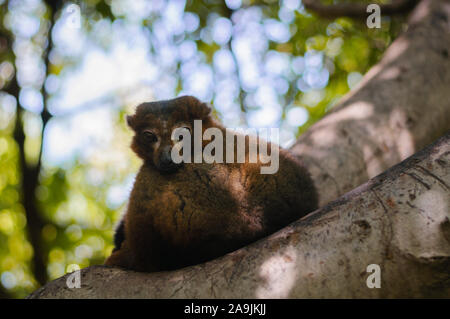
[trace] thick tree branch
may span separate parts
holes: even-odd
[[[66,288],[67,275],[32,293],[31,298],[253,298],[353,298],[448,297],[450,293],[450,229],[449,225],[450,185],[450,132],[434,144],[346,195],[267,238],[214,261],[172,272],[149,273],[138,273],[100,266],[83,269],[80,274],[81,288]],[[371,288],[367,284],[368,275],[367,267],[374,264],[380,267],[381,288]]]
[[[302,2],[305,8],[324,18],[332,19],[340,17],[347,17],[359,19],[367,18],[370,13],[367,12],[367,8],[368,4],[350,3],[341,3],[330,5],[325,5],[320,2],[320,0],[303,0]],[[391,3],[387,4],[378,4],[382,15],[389,15],[404,14],[412,10],[419,0],[395,0]]]

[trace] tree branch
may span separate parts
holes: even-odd
[[[86,268],[79,272],[81,287],[69,289],[66,285],[69,274],[54,281],[33,293],[29,298],[252,298],[401,298],[424,297],[447,298],[450,292],[450,240],[449,213],[448,209],[450,190],[450,131],[434,144],[346,195],[267,238],[211,262],[171,272],[140,273],[101,266]],[[368,265],[379,265],[381,287],[377,289],[368,287]],[[431,174],[422,172],[420,167],[426,167]],[[413,173],[418,180],[411,178]]]

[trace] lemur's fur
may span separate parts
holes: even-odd
[[[299,160],[295,158],[286,150],[279,149],[279,171],[274,174],[261,174],[260,168],[268,164],[249,163],[247,146],[245,163],[187,163],[175,166],[167,156],[173,142],[171,138],[172,129],[181,125],[192,129],[195,119],[202,120],[203,131],[213,126],[221,130],[225,139],[225,128],[210,116],[210,107],[193,97],[185,96],[171,100],[140,104],[134,115],[127,118],[129,125],[135,133],[131,148],[144,161],[135,181],[130,197],[127,211],[117,230],[115,238],[115,248],[111,256],[106,260],[106,264],[146,272],[175,269],[209,260],[237,249],[278,230],[317,208],[317,194],[310,176]],[[279,147],[269,143],[269,148]],[[246,142],[252,141],[246,136]]]

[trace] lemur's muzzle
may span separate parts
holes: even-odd
[[[161,152],[159,158],[159,163],[158,168],[161,172],[166,173],[170,173],[174,172],[180,167],[181,167],[182,163],[176,164],[178,163],[173,162],[171,154],[172,146],[168,145],[169,146],[164,146],[164,147]]]

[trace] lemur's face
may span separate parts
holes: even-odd
[[[153,165],[162,173],[170,173],[174,172],[180,167],[182,163],[178,164],[174,163],[171,156],[171,151],[174,144],[182,137],[178,137],[178,140],[172,140],[172,134],[175,129],[180,128],[184,128],[192,133],[194,120],[203,120],[208,117],[211,110],[206,104],[201,102],[194,97],[184,96],[175,99],[163,101],[144,103],[138,106],[135,114],[131,116],[127,116],[127,122],[130,127],[135,133],[131,146],[134,152],[145,161]]]

